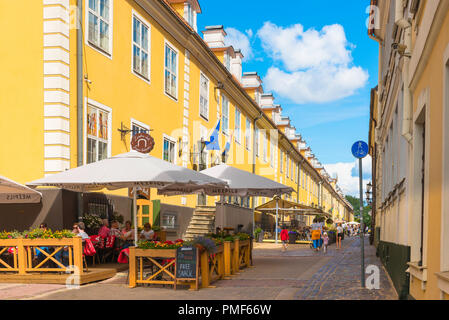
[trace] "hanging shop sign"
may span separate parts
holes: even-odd
[[[148,153],[152,151],[155,143],[153,137],[152,137],[147,133],[139,133],[134,135],[131,141],[131,146],[133,150],[143,153]]]

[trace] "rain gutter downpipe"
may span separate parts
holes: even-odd
[[[83,9],[83,5],[82,7],[83,0],[77,0],[77,49],[76,53],[77,59],[77,165],[78,167],[83,165],[83,40],[82,28],[83,14],[82,16]],[[83,208],[82,193],[78,193],[78,216],[81,221],[83,214]]]
[[[253,153],[252,173],[255,174],[256,168],[256,124],[259,119],[262,118],[263,114],[262,110],[259,115],[253,120]],[[255,226],[255,198],[253,195],[252,199],[253,223],[253,234],[254,236]]]
[[[404,0],[396,0],[395,15],[395,24],[404,31],[404,39],[405,51],[402,55],[404,62],[402,69],[403,87],[403,115],[402,136],[410,143],[412,139],[411,130],[411,126],[412,118],[411,120],[412,108],[412,98],[411,91],[409,85],[409,69],[412,50],[411,52],[412,39],[411,28],[411,24],[404,16]]]

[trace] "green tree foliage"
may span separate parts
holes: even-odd
[[[354,219],[356,222],[360,222],[360,202],[359,198],[347,195],[346,199],[350,202],[354,209]],[[363,207],[363,218],[365,225],[370,226],[371,224],[371,215],[370,217],[369,213],[371,210],[371,206],[367,205],[366,206],[364,202]]]

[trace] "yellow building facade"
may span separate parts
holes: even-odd
[[[370,141],[375,181],[374,188],[374,206],[376,221],[378,251],[398,290],[404,298],[409,297],[416,299],[449,299],[449,210],[448,201],[449,175],[448,171],[449,91],[449,1],[428,0],[424,1],[397,1],[373,1],[372,24],[369,35],[380,44],[379,85],[373,90],[371,101]]]
[[[4,41],[10,45],[0,47],[0,67],[4,76],[1,84],[0,105],[0,174],[24,183],[71,168],[130,151],[132,134],[143,131],[150,133],[156,143],[151,155],[194,170],[199,170],[225,162],[230,165],[261,175],[292,187],[296,192],[286,197],[300,203],[322,207],[336,217],[351,219],[351,207],[302,139],[289,124],[284,125],[281,116],[265,110],[274,107],[273,99],[263,93],[262,82],[256,72],[244,73],[242,69],[242,51],[224,44],[225,32],[222,26],[207,27],[201,38],[197,29],[197,20],[202,12],[197,0],[135,1],[108,0],[25,0],[26,10],[19,10],[25,4],[6,0],[0,3],[0,25]],[[159,198],[153,189],[150,197],[172,205],[194,207],[199,204],[214,205],[220,197],[182,196]],[[220,150],[208,150],[203,146],[220,121]],[[251,203],[250,199],[228,199],[246,206],[259,205],[268,200],[260,198]],[[11,31],[11,26],[16,24],[18,11],[27,24]],[[117,190],[114,194],[128,196],[128,190]],[[222,155],[228,142],[229,151]]]

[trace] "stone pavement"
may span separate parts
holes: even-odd
[[[64,286],[46,285],[15,285],[15,287],[3,288],[0,283],[0,299],[34,299],[57,300],[103,299],[108,300],[127,299],[140,300],[256,300],[338,300],[357,299],[364,300],[397,299],[397,296],[385,271],[375,254],[375,248],[366,244],[369,238],[366,238],[365,258],[366,266],[371,264],[379,267],[380,273],[380,290],[360,289],[360,238],[351,238],[343,240],[343,250],[336,250],[334,244],[330,247],[327,254],[311,250],[308,245],[290,245],[287,252],[280,252],[281,244],[255,243],[253,253],[254,267],[246,269],[237,275],[233,276],[231,280],[221,280],[214,283],[216,288],[202,289],[198,291],[191,291],[182,288],[175,291],[171,287],[153,286],[143,286],[132,289],[128,288],[126,282],[127,272],[119,273],[113,278],[100,282],[83,286],[79,289],[65,290]],[[27,288],[27,292],[20,296],[20,291]]]

